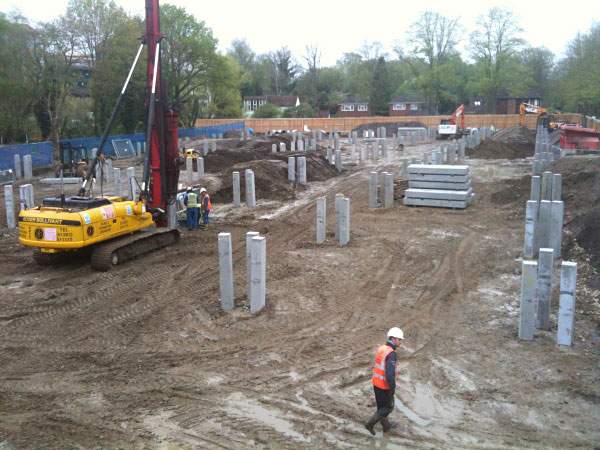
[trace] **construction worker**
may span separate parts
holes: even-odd
[[[395,380],[396,362],[397,360],[395,350],[401,343],[404,338],[403,331],[397,327],[393,327],[388,331],[386,343],[378,348],[375,357],[375,363],[373,368],[372,383],[373,384],[377,410],[373,416],[369,419],[365,426],[372,435],[375,435],[374,426],[381,421],[384,433],[390,430],[391,424],[387,418],[394,408],[394,398],[396,385]]]
[[[200,206],[202,215],[203,225],[204,226],[208,225],[209,221],[209,214],[212,210],[212,205],[209,194],[205,188],[200,188]]]
[[[196,193],[195,194],[190,186],[186,191],[186,195],[184,199],[184,203],[187,207],[186,211],[187,215],[187,227],[189,231],[194,230],[198,228],[198,218],[199,212],[198,197]]]

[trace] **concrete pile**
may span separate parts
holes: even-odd
[[[544,170],[554,161],[561,157],[560,147],[552,144],[553,138],[548,133],[547,129],[543,127],[538,127],[535,142],[535,152],[532,167],[533,175],[541,175]]]
[[[470,167],[466,165],[444,165],[410,164],[408,168],[409,189],[404,191],[404,204],[410,206],[424,206],[465,209],[473,201],[474,195],[471,185]]]
[[[526,215],[525,238],[523,253],[524,258],[536,258],[541,248],[553,248],[555,257],[560,257],[561,253],[562,233],[564,214],[564,205],[562,199],[562,179],[561,174],[554,174],[550,172],[544,172],[542,176],[533,176],[531,182],[531,190],[530,199],[526,205]]]

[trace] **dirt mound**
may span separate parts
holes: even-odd
[[[562,175],[562,198],[565,203],[565,227],[572,233],[574,238],[589,255],[594,265],[600,268],[600,157],[592,156],[562,158],[551,165],[548,170]],[[530,198],[531,176],[526,176],[519,179],[505,181],[505,188],[491,195],[491,202],[500,205],[513,205],[523,213],[526,201]]]
[[[358,131],[359,136],[362,136],[364,130],[371,130],[375,131],[379,127],[386,127],[386,135],[391,138],[393,134],[398,134],[398,127],[418,127],[427,128],[423,123],[416,121],[411,121],[409,122],[404,122],[382,123],[377,122],[365,124],[363,124],[353,129],[352,131]]]
[[[515,127],[503,129],[493,134],[491,138],[492,141],[509,144],[518,145],[525,145],[527,146],[535,144],[535,132],[527,128],[518,126],[519,127]]]
[[[574,158],[564,158],[554,163],[550,169],[553,173],[562,173],[562,179],[563,198],[566,210],[565,225],[580,246],[587,252],[591,259],[592,265],[600,268],[600,157],[576,157]]]
[[[467,149],[466,152],[469,157],[480,159],[519,159],[534,156],[535,145],[507,143],[490,140],[485,140],[477,147],[473,149]]]
[[[535,149],[535,132],[524,127],[513,127],[498,131],[488,140],[484,141],[475,149],[467,149],[467,155],[474,158],[483,159],[520,159],[533,156]]]
[[[271,158],[252,160],[248,162],[242,161],[230,166],[217,175],[220,179],[219,188],[211,195],[215,201],[225,203],[232,202],[233,198],[232,179],[232,172],[239,170],[243,192],[245,168],[254,170],[256,199],[287,200],[296,198],[296,189],[305,189],[300,186],[295,187],[287,181],[287,157],[295,154],[290,153],[285,155],[274,155],[270,154]],[[307,182],[324,181],[337,175],[335,168],[326,162],[323,157],[315,153],[302,154],[307,159]]]

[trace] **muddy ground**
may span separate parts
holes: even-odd
[[[181,244],[103,273],[92,272],[85,258],[54,268],[38,268],[31,261],[31,251],[16,244],[16,233],[2,229],[0,252],[0,448],[239,448],[593,448],[600,444],[600,312],[596,269],[587,250],[573,236],[568,255],[579,262],[575,346],[561,349],[554,344],[557,303],[554,292],[551,332],[538,332],[532,343],[517,340],[524,200],[530,185],[522,180],[531,166],[524,160],[471,160],[477,201],[466,210],[396,207],[386,210],[367,209],[367,179],[370,169],[398,171],[401,156],[418,156],[436,143],[406,148],[389,162],[349,165],[342,175],[328,176],[282,198],[260,198],[255,211],[216,202],[215,219],[206,232],[183,232]],[[393,432],[372,437],[361,424],[375,410],[369,375],[374,352],[390,326],[402,326],[408,336],[399,354],[399,379]],[[251,316],[245,294],[245,231],[259,231],[267,237],[268,269],[267,309]],[[328,230],[333,231],[333,200],[336,192],[351,197],[352,237],[348,248],[339,248],[330,232],[325,245],[315,246],[315,197],[328,196]],[[217,232],[232,232],[237,307],[230,314],[220,311],[218,298]],[[508,186],[518,191],[514,198],[501,194]],[[271,157],[234,164],[265,164]],[[230,169],[216,167],[211,179]],[[224,179],[214,184],[227,189]]]

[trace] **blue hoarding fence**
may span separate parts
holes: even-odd
[[[14,168],[14,155],[18,154],[22,157],[28,154],[32,154],[32,162],[34,168],[51,166],[53,162],[53,146],[51,142],[47,141],[46,142],[27,144],[19,144],[0,146],[0,170],[5,170]],[[219,135],[238,130],[240,131],[244,129],[244,121],[239,122],[196,128],[179,128],[179,138],[189,137],[190,138],[215,138]],[[145,133],[136,133],[138,134],[116,135],[109,136],[104,147],[104,152],[109,156],[114,156],[114,149],[111,142],[112,140],[125,139],[130,139],[135,147],[138,142],[142,143],[145,142]],[[85,137],[81,138],[73,138],[61,140],[60,143],[70,143],[74,147],[78,147],[82,145],[88,149],[97,148],[100,143],[100,137]]]

